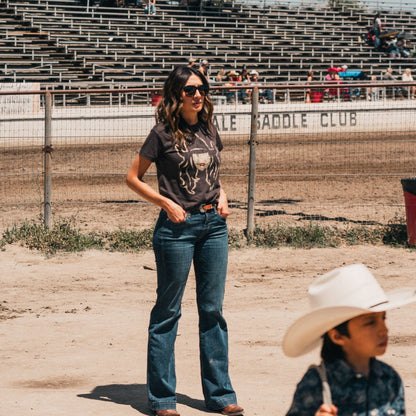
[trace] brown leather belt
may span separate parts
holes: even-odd
[[[190,212],[198,212],[203,214],[204,213],[211,210],[215,209],[217,206],[217,204],[202,204],[198,207],[197,207]]]

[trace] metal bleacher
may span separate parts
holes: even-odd
[[[167,73],[177,65],[186,64],[189,57],[209,59],[212,75],[221,68],[238,70],[244,65],[259,72],[261,80],[269,82],[289,82],[305,80],[307,70],[313,69],[316,74],[324,74],[328,67],[346,65],[378,75],[390,65],[399,73],[409,64],[408,60],[392,60],[373,50],[357,39],[371,24],[374,12],[365,9],[331,8],[327,6],[311,7],[272,5],[265,7],[223,2],[216,4],[206,2],[196,8],[185,7],[171,1],[158,0],[156,16],[145,15],[143,7],[119,7],[85,6],[74,0],[2,1],[0,3],[0,82],[38,81],[46,84],[74,82],[134,84],[138,86],[153,86],[163,81]],[[409,12],[396,12],[389,10],[384,13],[394,27],[410,33],[416,22],[416,16]]]

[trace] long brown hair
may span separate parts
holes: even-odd
[[[182,90],[191,75],[197,75],[205,86],[209,86],[208,82],[205,77],[198,70],[191,67],[183,66],[175,68],[169,75],[164,84],[162,98],[157,107],[156,112],[156,122],[164,123],[168,128],[172,134],[175,145],[182,147],[185,140],[186,126],[181,116],[182,104]],[[198,114],[198,121],[205,127],[207,131],[211,131],[212,126],[213,106],[208,94],[204,99],[203,109]]]

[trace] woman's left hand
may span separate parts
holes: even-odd
[[[225,219],[227,218],[229,214],[229,210],[227,197],[223,189],[221,188],[219,195],[218,204],[217,209],[219,214]]]

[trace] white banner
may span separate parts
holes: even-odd
[[[308,104],[299,103],[285,104],[286,103],[260,105],[257,121],[257,132],[259,137],[282,134],[343,133],[403,131],[416,132],[416,107],[413,100],[404,101],[330,103]],[[53,143],[57,143],[72,138],[87,143],[100,142],[107,137],[114,141],[134,137],[141,140],[146,137],[155,123],[154,107],[138,107],[134,106],[118,107],[75,107],[53,107],[52,124]],[[10,105],[3,102],[1,106],[2,111],[9,111],[8,115],[0,112],[0,141],[23,137],[26,143],[31,144],[44,138],[44,108],[38,110],[39,114],[31,113],[21,117],[22,113],[10,114]],[[214,123],[223,137],[250,137],[251,106],[219,105],[215,107]],[[26,102],[27,107],[32,106],[34,97]]]

